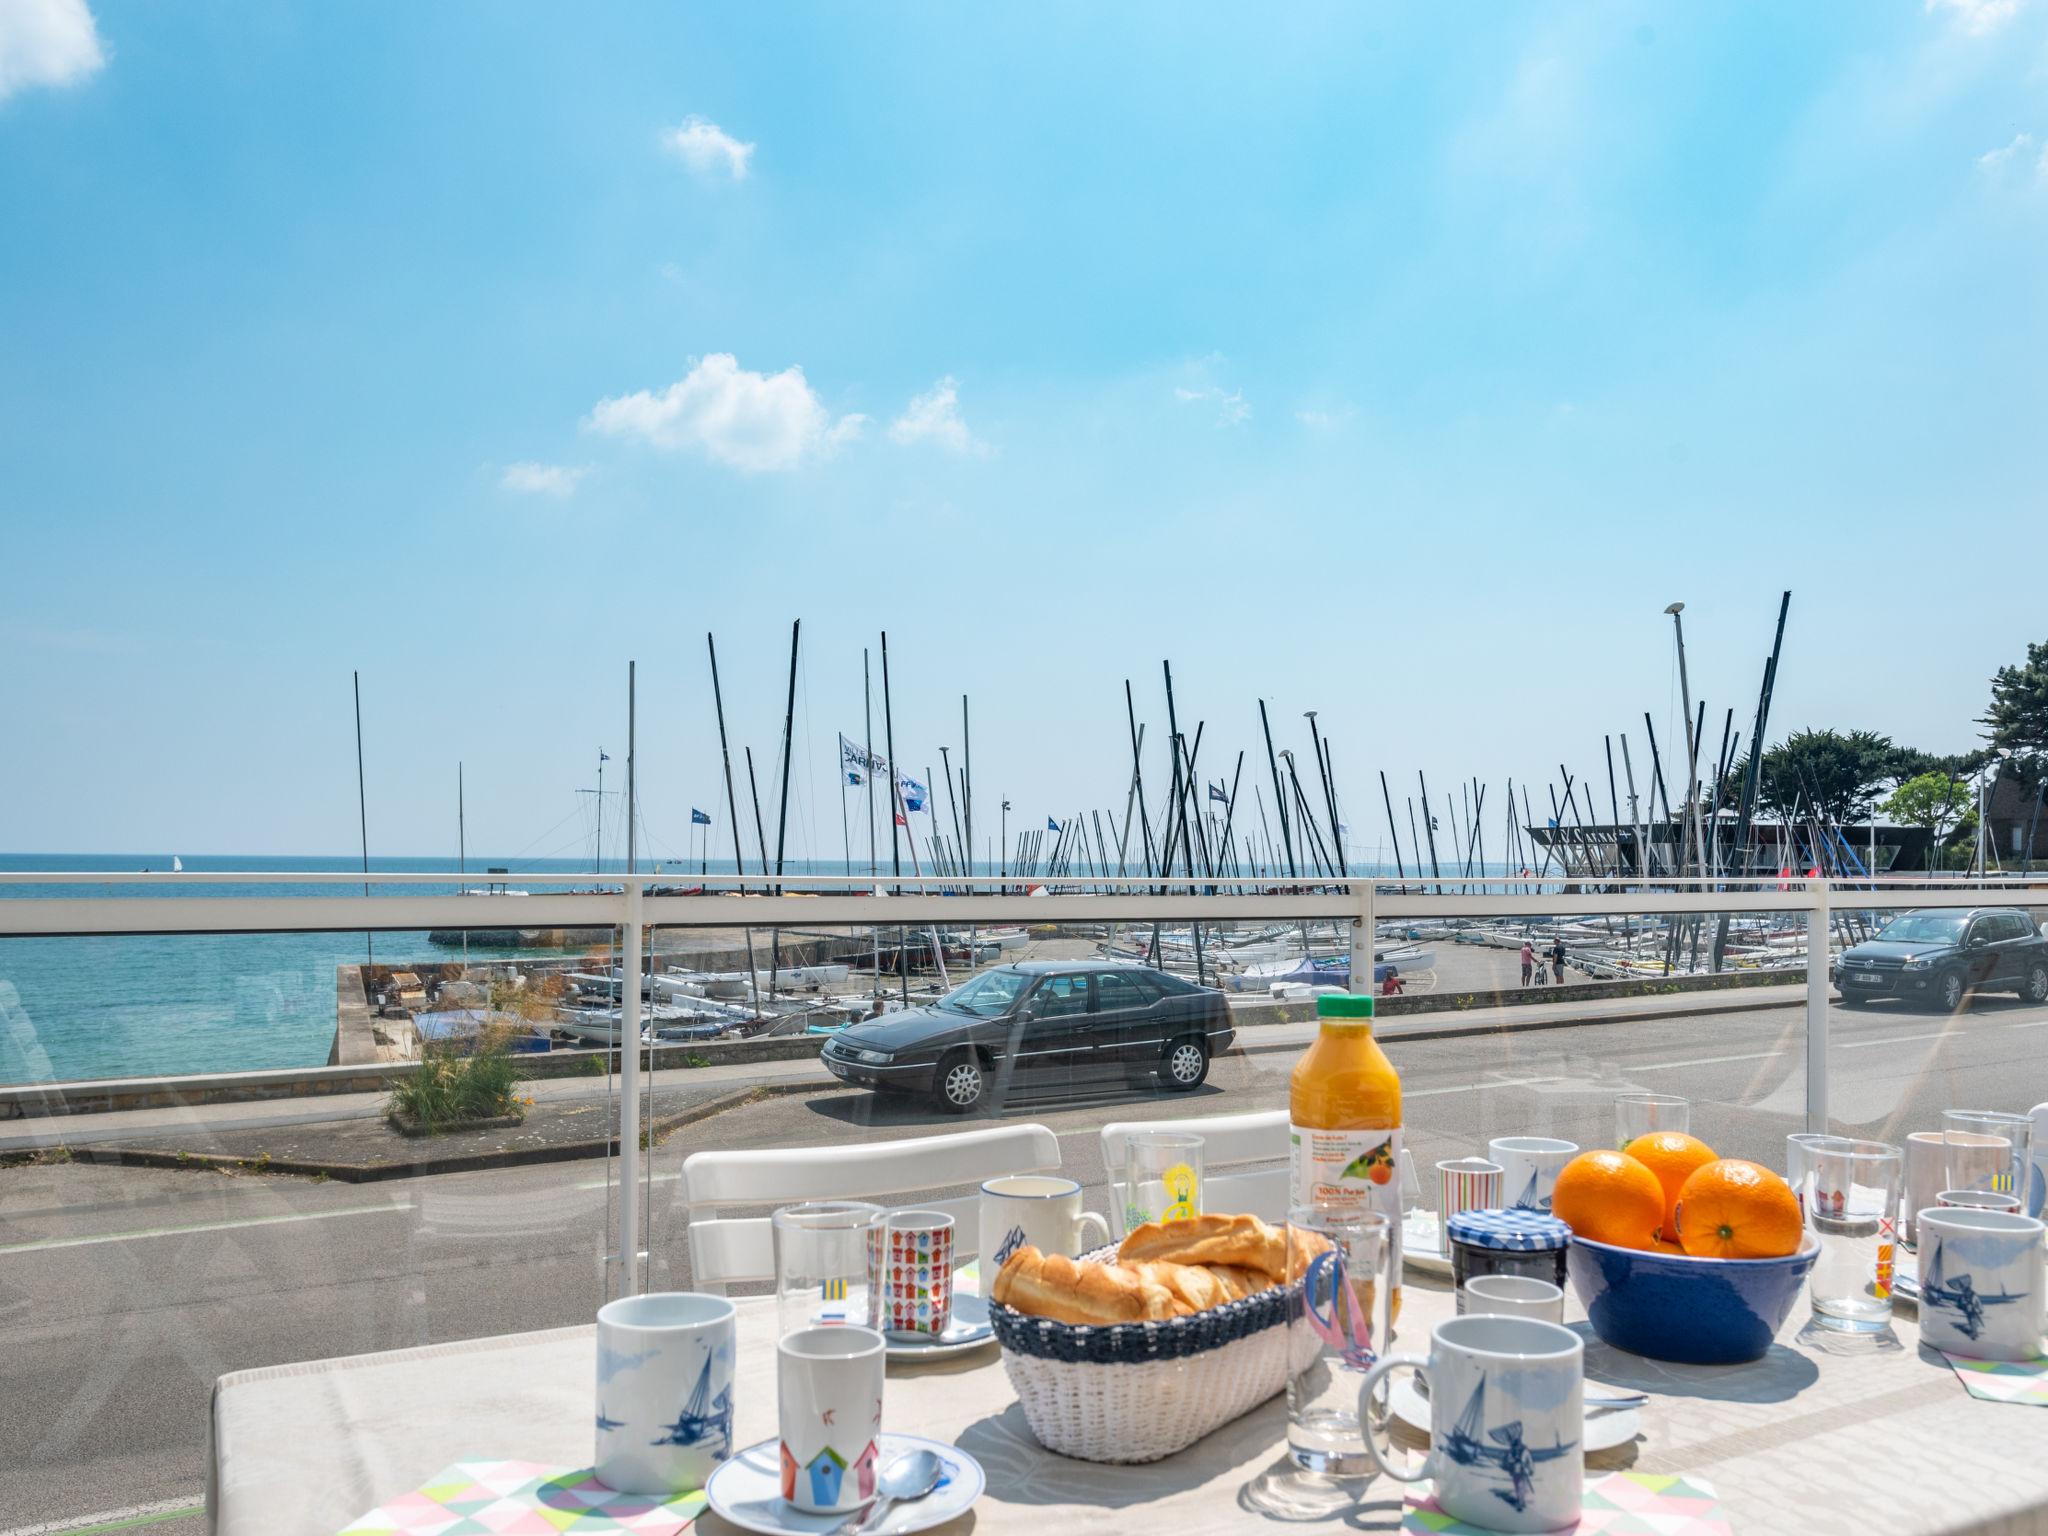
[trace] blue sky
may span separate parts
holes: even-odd
[[[1934,749],[1968,745],[1991,671],[2041,637],[2043,355],[2048,357],[2048,3],[1538,7],[1291,6],[1278,16],[1210,7],[178,6],[8,0],[0,20],[0,718],[8,722],[0,849],[345,852],[356,840],[349,671],[363,671],[373,852],[452,850],[455,762],[467,763],[472,847],[554,853],[601,744],[623,761],[626,660],[639,660],[643,800],[657,843],[680,850],[693,802],[724,818],[703,633],[717,632],[732,730],[772,772],[791,618],[805,621],[797,754],[800,841],[837,853],[833,735],[861,723],[861,649],[888,628],[900,757],[935,770],[971,694],[980,822],[1008,795],[1014,827],[1124,800],[1128,676],[1163,779],[1161,657],[1174,660],[1183,727],[1206,720],[1204,764],[1259,763],[1257,697],[1305,758],[1305,708],[1328,727],[1355,846],[1384,841],[1376,779],[1504,782],[1603,772],[1602,733],[1681,737],[1666,602],[1685,599],[1694,693],[1746,727],[1781,588],[1795,590],[1773,729],[1868,726]]]

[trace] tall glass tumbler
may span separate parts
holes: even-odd
[[[1203,1139],[1200,1135],[1165,1132],[1138,1132],[1126,1137],[1121,1189],[1126,1232],[1148,1222],[1185,1220],[1202,1214]]]
[[[1616,1122],[1616,1147],[1622,1149],[1639,1136],[1661,1131],[1689,1132],[1689,1100],[1677,1096],[1646,1093],[1619,1095],[1614,1101]]]
[[[1308,1471],[1336,1476],[1362,1476],[1373,1470],[1359,1417],[1359,1393],[1365,1372],[1376,1362],[1390,1336],[1395,1232],[1389,1219],[1376,1212],[1338,1212],[1316,1207],[1296,1207],[1289,1212],[1287,1274],[1290,1287],[1289,1358],[1299,1366],[1288,1381],[1288,1446],[1294,1462]]]
[[[2032,1120],[2026,1115],[1976,1110],[1955,1110],[1944,1113],[1946,1189],[2018,1194],[2023,1200],[2028,1189],[2032,1151]]]
[[[874,1289],[880,1261],[879,1242],[885,1213],[880,1206],[864,1202],[832,1201],[793,1205],[774,1210],[771,1221],[777,1284],[779,1335],[811,1327],[846,1325],[874,1327]]]
[[[1811,1153],[1816,1146],[1844,1139],[1828,1133],[1801,1133],[1790,1133],[1787,1137],[1786,1178],[1799,1201],[1803,1216],[1808,1177],[1812,1170]]]
[[[1820,1252],[1809,1279],[1813,1321],[1818,1327],[1848,1333],[1877,1333],[1889,1327],[1895,1255],[1903,1180],[1903,1149],[1887,1143],[1843,1138],[1810,1147],[1803,1196],[1807,1228],[1817,1239]]]

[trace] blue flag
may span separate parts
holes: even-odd
[[[1061,830],[1058,822],[1048,816],[1047,826],[1047,830],[1057,833]]]
[[[898,791],[902,799],[905,811],[919,811],[926,809],[927,797],[927,789],[922,783],[905,774],[899,774],[897,779]]]
[[[693,807],[691,813],[691,825],[712,825],[711,816]]]
[[[1220,783],[1211,783],[1208,787],[1209,800],[1229,804],[1229,798]]]

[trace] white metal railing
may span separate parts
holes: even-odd
[[[1881,876],[1858,879],[1785,879],[1467,876],[1401,881],[1377,874],[1352,877],[1066,876],[1053,883],[999,876],[923,875],[711,875],[703,894],[649,896],[647,887],[675,885],[675,873],[519,873],[523,886],[599,886],[514,898],[488,894],[183,897],[84,895],[0,897],[0,937],[462,929],[616,927],[622,972],[638,973],[647,927],[948,927],[1018,923],[1329,921],[1349,924],[1352,974],[1370,976],[1376,923],[1387,919],[1803,912],[1807,923],[1805,1121],[1813,1131],[1828,1125],[1829,927],[1833,910],[2048,905],[2048,876]],[[448,885],[455,872],[35,872],[0,872],[0,889],[10,886],[206,886],[219,884],[333,887]],[[629,1191],[640,1182],[639,1051],[620,1051],[620,1184]],[[644,1260],[635,1201],[622,1199],[618,1255],[621,1290],[638,1289]],[[640,1038],[641,990],[622,986],[621,1042]]]

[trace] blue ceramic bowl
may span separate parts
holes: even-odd
[[[1819,1252],[1810,1233],[1801,1252],[1785,1258],[1745,1260],[1707,1259],[1628,1249],[1575,1237],[1568,1252],[1568,1268],[1574,1289],[1599,1339],[1617,1348],[1658,1360],[1700,1364],[1731,1364],[1760,1359],[1785,1321]]]

